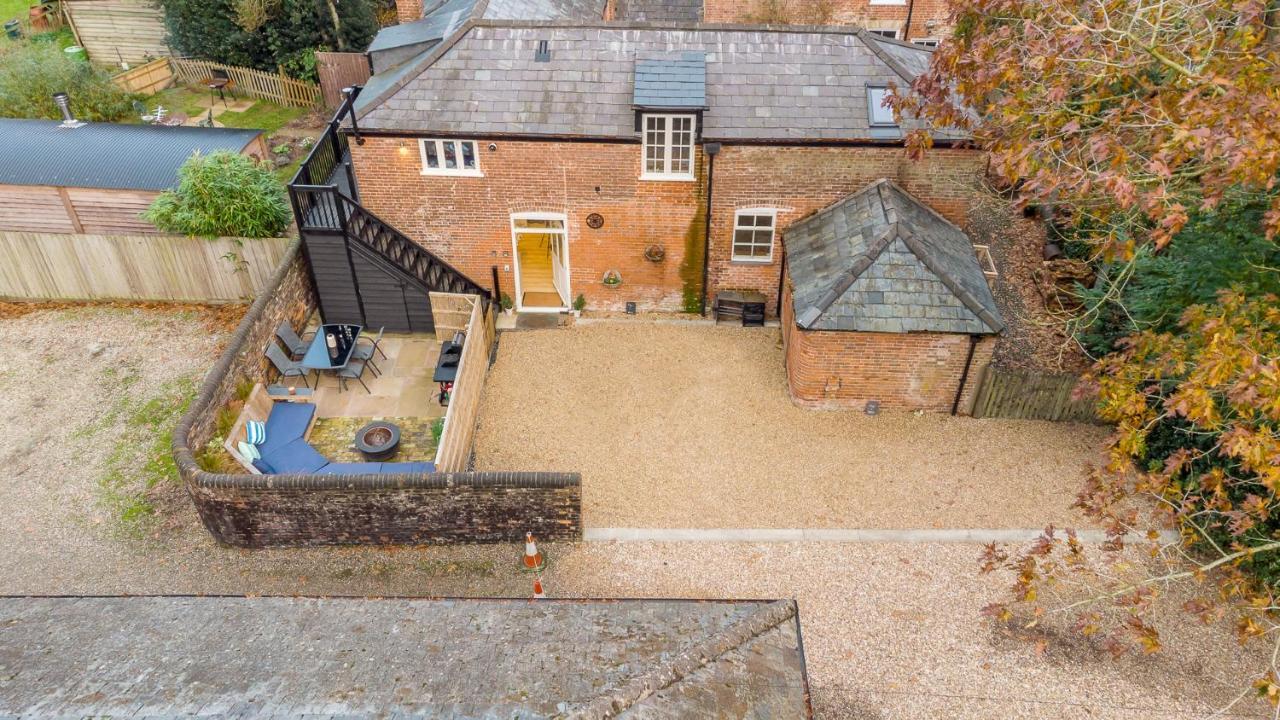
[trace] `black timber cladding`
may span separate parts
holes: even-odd
[[[414,284],[408,282],[391,266],[371,252],[353,244],[349,254],[347,242],[341,233],[308,230],[303,233],[307,252],[316,286],[321,315],[326,323],[343,323],[360,324],[372,329],[385,327],[388,332],[434,332],[429,295]]]

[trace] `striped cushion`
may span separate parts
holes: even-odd
[[[251,462],[260,459],[261,456],[256,445],[242,441],[237,443],[237,447],[242,456]]]
[[[253,445],[262,445],[266,440],[266,430],[265,423],[257,421],[249,421],[246,425],[246,433],[247,441]]]

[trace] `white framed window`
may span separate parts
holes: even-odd
[[[897,123],[892,109],[883,105],[890,92],[884,87],[867,86],[868,117],[870,125],[874,127],[896,127]]]
[[[939,46],[939,39],[935,38],[919,38],[911,41],[913,44],[924,47],[935,48]]]
[[[870,29],[867,31],[872,34],[877,35],[891,39],[898,39],[898,31],[895,29]]]
[[[766,263],[772,261],[776,224],[777,210],[772,208],[750,208],[737,210],[735,216],[732,250],[732,260],[740,262],[755,262]]]
[[[693,160],[696,124],[696,115],[644,114],[642,120],[643,147],[641,179],[664,180],[694,180]]]
[[[438,139],[419,139],[423,175],[443,175],[480,177],[478,145],[476,141],[468,140]]]

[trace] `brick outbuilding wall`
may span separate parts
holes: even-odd
[[[353,163],[363,205],[486,287],[491,284],[491,266],[499,266],[503,292],[514,294],[511,214],[523,212],[563,213],[567,216],[571,295],[584,294],[591,309],[620,309],[631,300],[641,309],[681,310],[700,287],[704,229],[701,173],[696,181],[640,181],[640,143],[479,140],[479,164],[483,178],[422,175],[417,139],[371,137],[362,145],[352,144]],[[617,270],[624,280],[620,289],[605,288],[600,280],[608,270]],[[662,247],[666,256],[656,263],[647,259],[644,251],[654,244]],[[605,223],[599,230],[588,227],[585,218],[594,212],[602,215]]]
[[[396,0],[396,10],[398,21],[402,24],[412,22],[423,18],[423,0]]]
[[[976,150],[934,148],[920,161],[911,160],[901,147],[819,147],[725,146],[715,161],[712,206],[712,241],[710,245],[709,297],[723,289],[754,289],[767,295],[766,314],[774,315],[787,226],[862,189],[879,178],[889,178],[954,223],[963,226],[967,212],[980,192],[978,181],[985,166],[983,155]],[[768,207],[777,209],[778,234],[770,263],[732,261],[732,232],[737,209]]]
[[[571,295],[584,294],[591,309],[616,309],[633,300],[642,311],[696,309],[702,280],[706,163],[699,148],[696,181],[640,181],[640,143],[479,140],[481,178],[422,175],[417,139],[370,137],[363,145],[351,144],[362,204],[485,286],[491,284],[491,266],[499,267],[503,292],[514,292],[510,214],[535,211],[567,215]],[[890,178],[954,222],[961,223],[976,194],[984,160],[975,150],[934,148],[923,161],[912,161],[901,147],[845,146],[834,147],[726,145],[715,160],[708,299],[721,289],[750,289],[766,293],[768,315],[774,316],[782,254],[778,245],[788,225],[884,177]],[[771,262],[748,263],[730,260],[735,210],[753,207],[777,208],[779,232]],[[621,289],[605,288],[600,278],[612,268],[624,277]],[[646,247],[662,246],[666,257],[655,263],[645,258]],[[585,219],[591,212],[603,215],[605,224],[599,229],[588,228]]]
[[[795,325],[790,292],[788,287],[784,292],[782,324],[785,362],[791,396],[796,405],[818,409],[863,409],[868,400],[878,400],[883,408],[950,412],[968,355],[970,339],[968,335],[940,333],[884,333],[804,330]],[[984,369],[989,365],[996,341],[996,336],[983,336],[975,349],[959,407],[960,414],[969,414]]]
[[[908,4],[872,4],[870,0],[830,0],[833,23],[852,25],[874,29],[896,29],[901,33],[908,14]],[[950,26],[950,13],[947,0],[914,0],[914,8],[911,12],[911,27],[904,39],[936,38],[946,33]],[[749,22],[759,15],[760,0],[704,0],[704,18],[706,22],[725,23]],[[791,0],[790,5],[798,8],[816,0]],[[805,14],[798,11],[796,20],[802,20]]]

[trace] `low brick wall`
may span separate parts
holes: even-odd
[[[204,471],[196,463],[194,450],[203,447],[213,437],[219,409],[231,401],[242,381],[266,381],[271,374],[262,352],[279,322],[287,318],[297,326],[316,309],[316,299],[305,257],[296,242],[287,252],[272,283],[253,304],[221,358],[207,376],[194,402],[175,430],[173,450],[177,466],[204,526],[219,542],[240,547],[301,546],[324,545],[519,542],[530,531],[544,539],[579,539],[581,534],[580,476],[575,473],[492,472],[349,476],[217,474]]]

